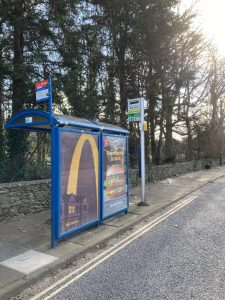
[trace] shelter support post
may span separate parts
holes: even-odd
[[[53,124],[51,127],[51,248],[52,248],[56,247],[57,243],[57,175],[58,177],[57,170],[57,155],[58,151],[57,146],[57,130],[56,128]]]

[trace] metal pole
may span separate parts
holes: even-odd
[[[48,105],[49,103],[49,114],[50,124],[52,127],[52,81],[51,77],[49,77],[48,82],[49,98]]]
[[[141,187],[142,185],[141,200],[143,202],[145,202],[145,148],[144,131],[144,100],[142,97],[141,104],[141,124],[140,128],[141,146]]]
[[[145,192],[145,145],[144,126],[144,98],[141,98],[141,110],[140,129],[140,137],[141,155],[141,202],[137,205],[141,206],[145,206],[149,205],[144,201],[146,201]]]
[[[56,247],[57,243],[56,230],[56,195],[55,191],[56,187],[55,185],[56,167],[56,151],[55,147],[56,141],[56,130],[54,126],[51,126],[51,248],[52,248]]]
[[[56,247],[57,243],[56,228],[56,195],[55,191],[56,187],[55,183],[56,169],[56,148],[55,150],[56,142],[56,130],[52,121],[52,81],[51,77],[49,77],[48,82],[49,98],[48,102],[49,112],[49,119],[51,131],[51,248],[52,248]]]

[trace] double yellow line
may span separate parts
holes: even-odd
[[[150,222],[130,235],[111,247],[107,250],[97,256],[93,259],[82,266],[56,282],[52,285],[44,290],[40,293],[30,299],[32,300],[43,299],[47,300],[50,299],[56,295],[71,284],[79,279],[96,267],[103,262],[109,258],[146,233],[173,214],[197,198],[197,196],[192,196],[185,200],[181,203],[177,204],[176,206]]]

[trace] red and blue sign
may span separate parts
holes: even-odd
[[[36,100],[37,103],[49,100],[50,93],[49,92],[49,80],[42,80],[42,81],[35,83]]]

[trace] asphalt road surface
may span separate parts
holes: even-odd
[[[180,299],[225,299],[225,183],[223,178],[210,184],[198,192],[198,197],[140,237],[116,253],[75,281],[58,292],[50,299],[76,299],[80,300],[119,299]]]

